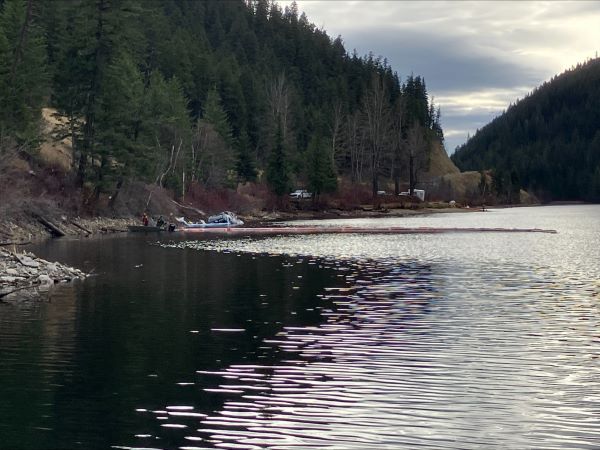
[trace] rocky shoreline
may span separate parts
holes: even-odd
[[[128,232],[128,225],[141,225],[140,218],[119,218],[99,217],[87,218],[60,216],[44,216],[21,215],[0,221],[0,247],[5,246],[15,247],[55,236],[81,236],[86,237],[97,234],[106,234]],[[344,210],[332,209],[322,210],[266,211],[239,215],[248,226],[259,226],[266,223],[282,221],[325,219],[402,217],[454,212],[473,212],[479,209],[424,207],[417,209],[408,209],[392,208]]]
[[[53,285],[85,278],[86,274],[78,269],[55,262],[51,262],[37,257],[32,253],[18,250],[20,246],[50,238],[57,235],[66,236],[78,236],[87,237],[94,234],[105,234],[127,232],[127,226],[139,222],[132,218],[108,218],[104,217],[88,218],[70,218],[66,216],[35,216],[27,214],[21,214],[10,218],[0,221],[0,300],[13,297],[33,298],[38,297],[48,291]]]
[[[18,292],[26,290],[30,292],[40,293],[46,291],[55,284],[72,281],[76,279],[82,279],[86,277],[86,274],[78,269],[74,268],[55,262],[50,262],[37,257],[31,253],[25,252],[19,253],[6,250],[0,249],[0,299],[16,294]]]
[[[106,234],[122,232],[126,232],[128,225],[139,224],[139,220],[132,218],[108,218],[104,217],[86,218],[70,218],[66,216],[52,217],[34,217],[27,214],[0,221],[0,246],[13,246],[29,244],[34,241],[45,239],[55,236],[57,231],[66,236],[89,236],[93,234]]]

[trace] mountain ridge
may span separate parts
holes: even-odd
[[[564,201],[575,200],[600,201],[600,59],[593,58],[554,77],[535,89],[526,97],[512,105],[502,114],[483,127],[453,154],[451,159],[462,170],[481,170],[492,169],[494,176],[494,190],[501,196],[508,199],[520,186],[545,201]]]

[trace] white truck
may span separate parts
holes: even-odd
[[[290,194],[290,198],[295,199],[307,199],[312,198],[312,193],[308,192],[307,190],[299,189],[291,193]]]
[[[425,190],[419,189],[414,189],[413,191],[413,195],[423,201],[425,200]],[[410,192],[408,191],[404,192],[402,192],[398,195],[403,196],[410,196]]]

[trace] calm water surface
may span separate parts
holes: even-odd
[[[484,213],[434,215],[427,217],[322,221],[322,225],[345,223],[376,226],[532,227],[557,229],[558,234],[321,235],[195,240],[181,236],[119,236],[95,239],[57,240],[32,248],[41,256],[71,264],[96,274],[83,282],[55,288],[47,301],[13,300],[0,304],[0,448],[54,449],[59,448],[253,449],[548,448],[600,448],[600,205],[495,210]]]

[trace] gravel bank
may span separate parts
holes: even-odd
[[[12,295],[24,290],[40,292],[47,291],[50,287],[56,283],[69,282],[73,280],[85,278],[86,274],[75,268],[69,267],[56,262],[50,262],[37,257],[31,253],[26,252],[18,253],[0,249],[0,298]]]

